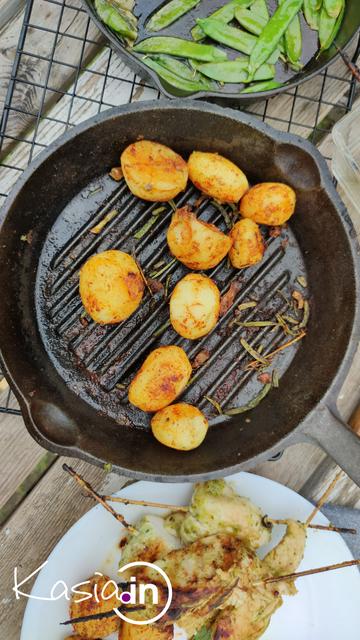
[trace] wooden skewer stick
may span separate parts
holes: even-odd
[[[331,524],[327,525],[313,524],[309,523],[306,527],[310,528],[323,531],[329,531],[348,534],[356,534],[358,530],[350,528],[337,527]],[[270,524],[285,525],[287,524],[287,520],[276,519],[272,519],[267,517],[266,521],[270,523]]]
[[[360,558],[355,560],[343,562],[314,569],[307,570],[295,573],[288,574],[283,576],[266,578],[264,580],[254,583],[254,587],[265,583],[267,584],[274,583],[281,581],[287,581],[294,580],[300,577],[312,575],[344,568],[352,566],[360,565]]]
[[[165,509],[175,511],[187,512],[190,508],[186,506],[180,506],[162,503],[144,501],[142,500],[137,500],[115,496],[102,495],[104,496],[100,496],[106,501],[115,502],[121,503],[126,505],[128,504]]]
[[[119,522],[125,527],[132,533],[137,533],[136,528],[129,524],[122,515],[118,513],[104,500],[102,496],[97,493],[91,486],[88,482],[87,482],[78,474],[71,467],[64,463],[62,466],[63,470],[70,474],[76,481],[86,492],[90,496],[98,502]]]
[[[297,342],[305,337],[306,333],[305,331],[304,331],[291,340],[281,345],[276,349],[268,354],[264,354],[263,357],[267,359],[272,357],[283,350],[291,346]],[[258,361],[254,360],[249,363],[246,367],[246,369],[255,367],[258,365]]]
[[[339,481],[343,475],[343,471],[340,470],[335,477],[323,494],[320,498],[317,504],[306,521],[306,525],[309,525],[323,505],[324,504],[336,485]]]

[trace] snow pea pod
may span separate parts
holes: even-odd
[[[267,20],[269,19],[269,13],[266,0],[254,0],[250,8],[250,10],[257,14],[259,16]]]
[[[315,30],[319,30],[320,11],[320,7],[318,1],[319,0],[304,0],[303,9],[304,16],[307,23],[311,29]]]
[[[182,78],[160,64],[154,59],[150,57],[145,56],[142,60],[148,67],[152,69],[164,80],[170,85],[186,93],[192,93],[206,90],[204,84],[199,82],[189,80],[185,78]]]
[[[210,63],[202,64],[197,66],[198,70],[204,75],[214,80],[224,83],[246,83],[248,79],[248,57],[233,60],[220,63]],[[254,80],[266,80],[274,78],[275,74],[275,69],[274,65],[264,64],[257,71],[254,77]]]
[[[247,87],[240,92],[242,94],[249,94],[259,92],[265,92],[277,88],[281,87],[285,84],[274,80],[268,80],[270,81],[259,82]]]
[[[186,64],[173,57],[160,54],[159,55],[153,56],[150,58],[171,72],[177,75],[181,78],[193,82],[202,84],[204,89],[211,90],[213,83],[210,82],[207,77],[202,76],[195,68],[192,69]],[[213,64],[211,63],[205,63],[206,64]],[[204,63],[198,63],[199,65]]]
[[[295,15],[293,19],[286,30],[284,35],[285,49],[288,60],[293,67],[299,68],[301,67],[300,60],[301,62],[302,48],[302,34],[300,20],[299,15]],[[279,4],[283,4],[284,0],[279,0]]]
[[[193,8],[199,4],[200,0],[170,0],[151,16],[146,26],[147,30],[151,32],[157,32],[167,27]]]
[[[141,41],[132,48],[136,52],[148,54],[164,53],[170,55],[180,56],[180,57],[197,59],[206,62],[212,62],[226,60],[227,56],[225,52],[211,45],[202,44],[171,36],[154,36]]]
[[[255,45],[250,55],[249,73],[251,77],[259,67],[268,59],[271,54],[277,47],[280,40],[290,24],[301,8],[303,0],[286,0],[278,7],[264,28]]]
[[[337,18],[339,15],[343,7],[343,3],[342,0],[324,0],[323,5],[326,11],[330,17]]]
[[[224,5],[210,15],[209,18],[215,19],[220,21],[225,24],[227,24],[233,20],[236,8],[241,6],[246,7],[250,6],[254,0],[233,0],[228,3]],[[191,31],[192,38],[197,41],[203,39],[206,35],[198,23]]]
[[[248,33],[237,28],[226,25],[219,21],[212,18],[207,18],[205,19],[198,19],[197,22],[201,27],[207,36],[218,42],[226,45],[236,50],[249,55],[254,48],[257,41],[256,37]]]
[[[110,3],[106,0],[95,0],[95,6],[96,12],[103,23],[116,32],[131,42],[135,41],[137,37],[136,18],[128,11],[123,10],[122,8]]]
[[[260,35],[264,27],[267,23],[269,19],[262,16],[256,13],[250,9],[238,8],[235,12],[235,17],[239,24],[246,29],[252,34],[258,36]]]
[[[338,32],[342,22],[345,10],[345,0],[342,0],[342,7],[340,13],[336,19],[329,16],[324,6],[321,11],[320,17],[319,30],[320,52],[328,49],[332,44]]]

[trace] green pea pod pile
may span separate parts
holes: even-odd
[[[248,85],[239,92],[247,94],[269,91],[282,86],[276,79],[276,63],[280,60],[295,70],[301,69],[303,53],[302,14],[310,28],[319,32],[319,54],[332,45],[343,21],[346,0],[277,0],[277,8],[272,12],[268,0],[231,0],[209,13],[206,18],[195,19],[187,39],[170,35],[150,35],[168,27],[197,7],[202,0],[170,0],[159,2],[145,24],[146,36],[137,43],[138,31],[137,20],[133,13],[136,0],[94,0],[95,9],[101,20],[139,54],[143,54],[142,61],[168,84],[186,95],[206,91],[213,91],[227,83]],[[210,4],[203,1],[204,6]]]

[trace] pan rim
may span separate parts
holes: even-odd
[[[320,188],[324,190],[336,209],[348,241],[354,267],[354,275],[355,295],[360,296],[360,247],[350,218],[346,208],[334,186],[326,162],[319,152],[310,142],[290,133],[278,131],[259,120],[256,116],[228,108],[194,100],[185,102],[180,99],[169,102],[168,100],[148,101],[116,107],[96,115],[67,131],[40,153],[24,172],[17,182],[0,212],[0,232],[16,200],[24,185],[45,160],[71,140],[100,123],[123,114],[152,111],[158,107],[164,110],[173,111],[179,110],[191,111],[195,110],[229,118],[250,126],[263,133],[272,140],[292,145],[302,149],[313,158],[318,168],[320,177]],[[360,338],[360,305],[355,305],[350,335],[343,359],[327,390],[319,401],[290,434],[288,434],[271,448],[237,465],[203,473],[190,474],[185,477],[189,481],[220,477],[252,465],[256,461],[264,460],[291,442],[303,440],[300,432],[313,421],[320,404],[324,404],[335,411],[337,396],[348,372]],[[4,358],[4,349],[0,344],[0,357],[3,363],[3,371],[20,403],[25,423],[30,426],[33,437],[38,432],[31,416],[30,405],[31,398],[24,393],[13,376],[11,363]],[[92,454],[82,451],[76,446],[66,446],[53,443],[41,434],[38,441],[58,453],[75,456],[102,466],[104,462]],[[184,475],[153,474],[114,465],[116,470],[126,476],[141,479],[171,482],[184,481]]]

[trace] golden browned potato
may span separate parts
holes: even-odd
[[[264,255],[265,245],[258,225],[252,219],[242,219],[236,223],[230,232],[230,235],[233,240],[233,244],[229,254],[230,261],[235,268],[242,268],[250,266],[260,261]]]
[[[206,418],[198,408],[186,403],[178,403],[166,407],[155,414],[151,421],[151,426],[153,434],[157,440],[166,446],[174,449],[186,451],[197,448],[203,441],[206,435],[208,428],[208,422]]]
[[[175,197],[186,188],[188,173],[187,165],[183,158],[167,146],[143,139],[128,146],[121,155],[121,166],[125,180],[131,192],[136,196],[145,200],[157,202],[162,201],[167,201]]]
[[[173,630],[172,626],[162,629],[155,623],[148,625],[141,626],[128,623],[124,623],[121,630],[120,629],[118,640],[172,640],[173,636]]]
[[[282,183],[269,182],[257,184],[253,187],[245,194],[240,203],[240,213],[245,218],[249,218],[258,223],[273,226],[279,226],[285,223],[294,213],[296,201],[296,195],[293,189],[287,185]]]
[[[188,339],[196,339],[205,335],[213,329],[217,322],[220,310],[220,293],[218,288],[214,282],[209,278],[200,274],[191,273],[182,278],[175,287],[170,299],[170,318],[173,328],[182,336]]]
[[[89,582],[78,587],[78,592],[92,594],[91,598],[83,600],[85,596],[78,593],[73,593],[70,605],[70,617],[73,618],[83,617],[106,612],[118,607],[120,603],[116,595],[115,583],[109,583],[110,577],[97,575],[89,578]],[[112,617],[75,623],[73,625],[75,633],[88,640],[103,638],[117,631],[120,624],[120,619],[115,613]]]
[[[196,270],[204,270],[212,268],[219,264],[231,248],[232,240],[220,231],[216,226],[197,219],[195,215],[189,208],[185,206],[174,213],[167,234],[167,240],[170,250],[175,257],[189,268]]]
[[[192,368],[190,363],[183,349],[174,345],[158,347],[148,355],[129,387],[129,400],[133,405],[146,412],[154,412],[165,407],[175,400],[175,399],[184,389],[191,376]]]
[[[248,181],[243,171],[232,162],[226,158],[216,153],[210,153],[195,151],[189,157],[188,164],[189,178],[198,189],[203,193],[221,202],[237,203],[248,189],[249,187]]]
[[[129,254],[116,250],[108,250],[93,256],[87,260],[80,270],[80,295],[85,309],[94,321],[100,324],[109,324],[118,323],[129,317],[139,305],[143,296],[144,286],[143,278],[135,261]]]

